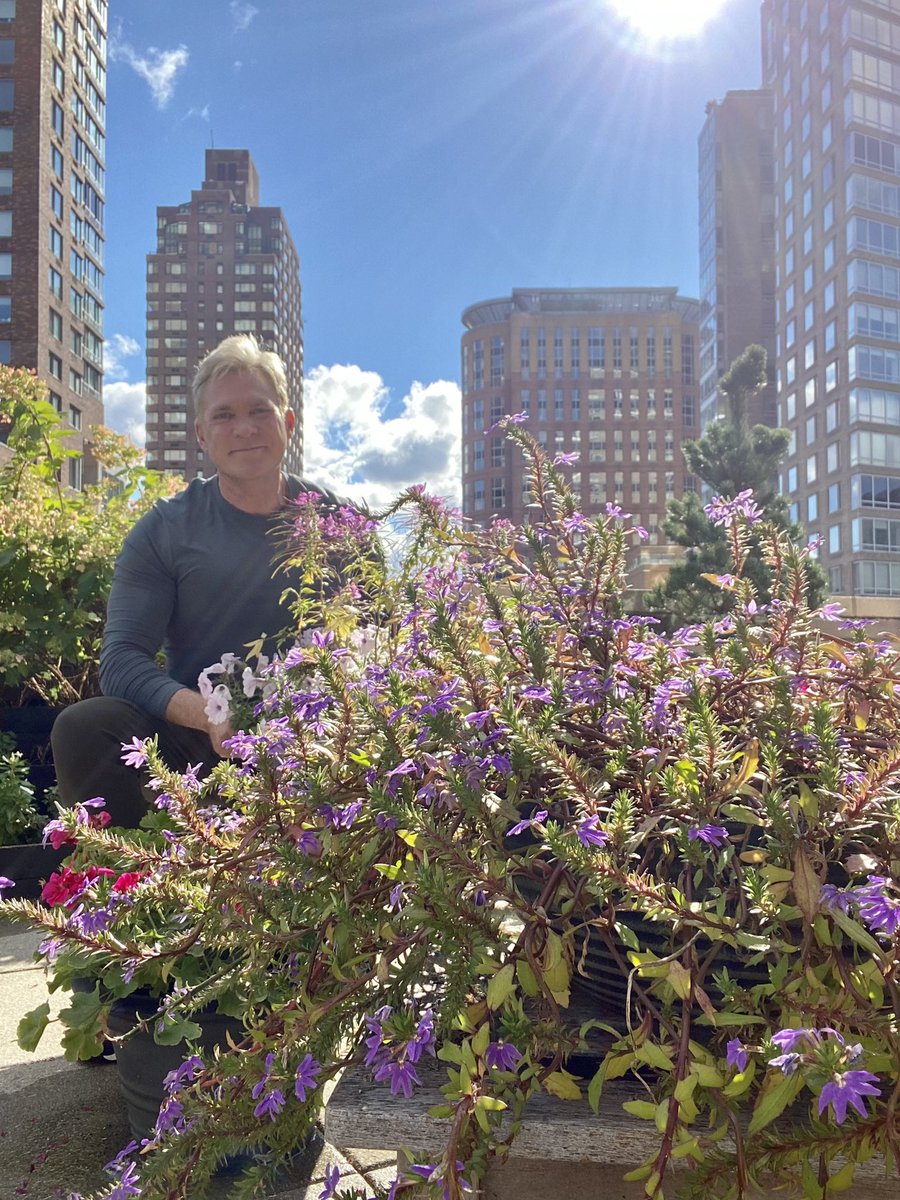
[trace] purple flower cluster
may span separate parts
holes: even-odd
[[[820,900],[821,906],[826,910],[835,908],[847,913],[854,906],[861,920],[871,932],[892,936],[900,932],[900,891],[896,882],[886,876],[870,875],[867,882],[863,885],[841,889],[829,884],[823,885]]]
[[[714,526],[730,528],[741,518],[749,528],[761,520],[763,514],[753,500],[753,494],[750,488],[739,493],[734,498],[716,497],[708,504],[704,506],[704,511]]]
[[[435,1038],[433,1013],[430,1007],[425,1009],[412,1028],[413,1014],[408,1011],[394,1016],[392,1006],[384,1005],[366,1020],[369,1033],[365,1040],[367,1051],[364,1060],[365,1065],[373,1069],[373,1076],[376,1082],[389,1082],[392,1094],[402,1093],[407,1098],[411,1097],[413,1086],[421,1083],[415,1069],[423,1053],[434,1055]]]
[[[846,1119],[848,1107],[852,1107],[862,1118],[868,1116],[864,1098],[881,1096],[879,1076],[859,1066],[863,1048],[858,1044],[848,1044],[838,1031],[831,1027],[819,1028],[788,1028],[772,1034],[771,1041],[782,1053],[769,1059],[768,1066],[778,1068],[785,1074],[792,1074],[805,1065],[826,1076],[826,1081],[819,1092],[818,1111],[821,1116],[830,1105],[835,1119],[841,1125]]]

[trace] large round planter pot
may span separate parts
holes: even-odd
[[[43,884],[60,865],[72,848],[66,847],[55,850],[49,845],[45,846],[38,842],[0,846],[0,874],[12,880],[17,886],[7,894],[7,898],[27,899],[32,900],[39,899]]]
[[[578,930],[574,937],[574,957],[576,966],[572,976],[572,991],[583,1000],[588,1000],[594,1008],[594,1016],[625,1032],[628,1027],[627,1015],[628,985],[632,964],[628,958],[629,948],[616,936],[611,948],[597,930],[588,932]],[[666,925],[652,921],[639,914],[618,910],[616,920],[631,929],[636,936],[641,950],[652,953],[658,958],[666,958],[672,951]],[[745,989],[769,982],[767,965],[760,963],[752,966],[730,945],[722,943],[710,968],[711,972],[727,968],[730,976],[740,988]],[[539,899],[540,891],[535,881],[525,875],[516,880],[517,891],[532,905]],[[697,943],[698,953],[703,957],[712,950],[712,942],[702,937]],[[550,911],[551,921],[561,932],[567,921]],[[589,911],[572,915],[575,921],[600,915]]]
[[[125,1039],[116,1043],[116,1058],[120,1083],[133,1136],[138,1140],[151,1136],[165,1095],[164,1078],[194,1052],[208,1052],[218,1045],[227,1045],[226,1035],[230,1033],[233,1040],[240,1040],[244,1031],[241,1022],[234,1018],[222,1015],[214,1007],[193,1016],[203,1031],[195,1043],[182,1042],[172,1046],[157,1044],[146,1028],[135,1028],[136,1020],[152,1016],[158,1010],[158,1000],[144,994],[136,993],[113,1003],[108,1019],[109,1030],[114,1037]]]
[[[16,747],[29,761],[36,761],[43,758],[49,746],[50,735],[53,724],[61,708],[48,706],[41,704],[30,704],[20,707],[0,708],[0,729],[13,735],[16,740]]]

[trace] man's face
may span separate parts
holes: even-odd
[[[263,374],[252,370],[238,370],[224,375],[210,382],[202,393],[201,412],[194,424],[199,443],[221,476],[247,481],[261,479],[278,472],[295,422],[293,410],[281,411],[276,390]]]

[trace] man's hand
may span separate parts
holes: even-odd
[[[221,757],[228,757],[228,752],[223,746],[223,741],[233,736],[234,731],[229,721],[213,725],[206,714],[206,702],[200,693],[187,688],[183,688],[173,695],[167,706],[165,716],[171,723],[208,732],[214,750]]]
[[[228,720],[218,724],[209,724],[208,729],[213,748],[220,757],[225,758],[230,756],[230,751],[223,746],[223,742],[234,735],[234,730]]]

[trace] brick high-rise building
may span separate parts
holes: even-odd
[[[522,524],[529,498],[522,455],[500,436],[485,436],[485,430],[504,414],[529,413],[529,428],[551,456],[560,451],[579,453],[579,461],[567,469],[585,514],[603,513],[607,502],[621,505],[651,533],[647,545],[632,547],[631,566],[640,570],[632,579],[638,589],[652,584],[676,554],[661,532],[668,501],[694,485],[686,476],[680,446],[683,438],[698,435],[697,370],[698,302],[678,295],[676,288],[514,289],[510,297],[474,304],[462,314],[463,514],[482,524],[497,515]]]
[[[898,605],[856,598],[900,596],[900,0],[765,0],[762,6],[763,82],[774,96],[778,421],[792,433],[781,483],[796,518],[824,539],[820,554],[834,593],[854,598],[853,611],[898,616]]]
[[[773,382],[756,400],[748,416],[750,423],[775,424],[774,358],[775,354],[773,130],[772,94],[765,90],[729,91],[723,100],[710,102],[699,140],[700,366],[700,423],[702,429],[723,410],[717,387],[718,380],[740,353],[752,344],[762,345],[768,353]]]
[[[69,460],[66,482],[77,489],[97,476],[89,453],[90,427],[102,420],[106,46],[107,0],[0,0],[0,361],[33,369],[47,385],[52,403],[71,423],[77,456]]]
[[[189,479],[205,472],[204,456],[195,436],[191,382],[196,364],[226,336],[242,332],[253,333],[267,347],[276,350],[285,362],[291,405],[297,415],[297,425],[286,456],[286,468],[299,474],[302,464],[303,343],[298,255],[281,208],[259,205],[259,180],[249,151],[238,149],[206,150],[204,182],[186,204],[157,207],[157,250],[147,256],[147,459],[150,466],[182,473]]]

